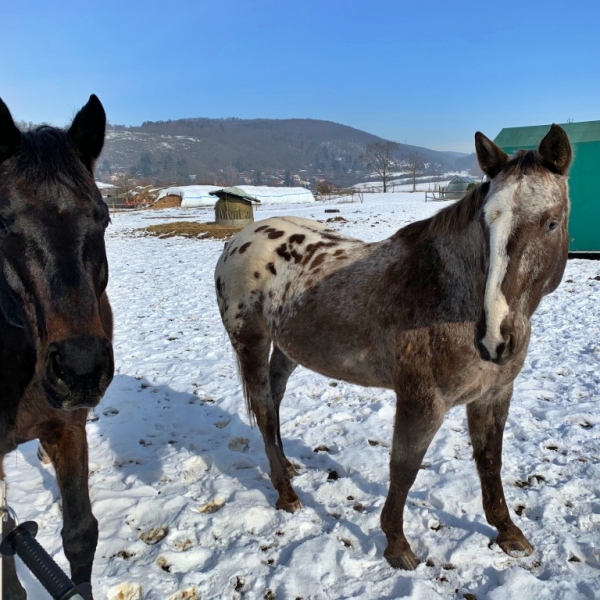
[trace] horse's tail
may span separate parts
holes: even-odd
[[[252,405],[252,398],[249,392],[248,387],[244,378],[242,375],[242,367],[241,362],[238,355],[237,361],[238,363],[238,371],[242,384],[242,389],[245,401],[247,412],[248,418],[251,426],[256,424],[256,420],[255,413],[254,409]]]

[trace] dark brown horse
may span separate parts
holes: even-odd
[[[97,405],[112,379],[114,370],[112,346],[112,313],[105,290],[109,276],[103,234],[109,221],[108,209],[95,184],[93,174],[94,164],[103,146],[106,120],[103,107],[96,96],[91,96],[67,131],[46,126],[25,133],[18,130],[5,104],[0,99],[0,465],[4,455],[28,440],[38,438],[53,463],[61,495],[64,524],[62,534],[64,551],[71,568],[71,577],[76,584],[91,581],[92,565],[98,537],[98,526],[91,510],[88,488],[88,450],[85,427],[88,410]],[[27,597],[16,577],[13,563],[5,560],[5,598],[16,599]]]
[[[319,223],[293,217],[269,219],[247,227],[228,244],[217,264],[215,275],[218,302],[223,322],[237,355],[248,407],[255,416],[264,439],[273,484],[279,494],[277,507],[293,512],[301,507],[290,481],[295,469],[284,454],[279,429],[279,408],[288,378],[298,363],[324,375],[362,385],[393,389],[398,397],[390,465],[390,488],[380,521],[388,540],[385,556],[392,566],[411,570],[419,563],[403,533],[403,514],[406,498],[426,452],[448,409],[465,403],[476,464],[480,475],[486,518],[500,532],[496,542],[508,555],[529,555],[533,548],[509,516],[500,477],[502,438],[515,378],[522,368],[530,337],[530,319],[542,297],[558,287],[567,261],[569,200],[566,175],[572,157],[566,132],[554,124],[536,151],[520,152],[511,158],[480,132],[474,136],[479,163],[490,180],[432,218],[406,226],[387,240],[369,244],[339,235]]]

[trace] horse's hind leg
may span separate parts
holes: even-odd
[[[298,474],[295,468],[285,455],[280,433],[280,417],[279,415],[281,402],[286,388],[287,381],[298,364],[288,357],[276,346],[274,346],[270,361],[269,372],[271,391],[272,397],[275,405],[277,418],[277,441],[283,458],[283,462],[290,476],[293,477]]]
[[[54,466],[62,501],[63,523],[62,535],[64,552],[70,564],[72,581],[76,584],[91,581],[92,566],[98,538],[98,523],[92,513],[88,487],[88,448],[85,427],[88,410],[79,409],[64,416],[62,421],[53,423],[43,428],[40,439]]]
[[[505,500],[501,478],[503,433],[512,394],[512,385],[509,385],[494,398],[486,397],[467,406],[468,425],[473,448],[473,452],[481,483],[483,505],[487,521],[499,531],[497,542],[502,550],[513,557],[528,556],[533,552],[533,548],[522,532],[512,521]]]
[[[269,359],[270,341],[266,334],[254,332],[246,335],[242,332],[236,336],[234,347],[238,356],[241,374],[248,404],[255,416],[265,444],[265,449],[270,466],[270,475],[273,485],[279,494],[276,506],[280,509],[293,512],[301,507],[299,500],[291,484],[283,453],[280,448],[278,436],[278,420],[276,406],[272,395],[269,374]]]

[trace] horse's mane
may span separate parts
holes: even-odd
[[[412,223],[399,230],[394,237],[409,237],[418,236],[437,237],[461,230],[467,227],[481,208],[489,191],[490,182],[484,182],[469,192],[464,198],[441,210],[437,214],[430,218]]]
[[[438,237],[462,230],[468,226],[474,219],[478,212],[482,207],[489,192],[490,182],[488,181],[479,185],[469,192],[464,198],[441,210],[432,217],[408,225],[398,231],[394,237],[408,237],[417,236]],[[507,162],[502,173],[508,176],[536,173],[541,174],[548,174],[553,171],[547,164],[543,162],[538,152],[522,150],[514,154]]]

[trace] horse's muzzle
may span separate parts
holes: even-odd
[[[112,379],[114,374],[114,363],[112,346],[109,340],[103,337],[85,336],[79,336],[62,341],[51,343],[46,354],[44,387],[48,398],[51,405],[64,410],[72,410],[86,407],[90,408],[96,406],[101,399]]]
[[[481,339],[477,340],[476,345],[477,349],[482,360],[494,363],[501,366],[507,364],[511,361],[515,354],[517,346],[515,334],[508,333],[503,336],[503,342],[497,344],[493,356]]]

